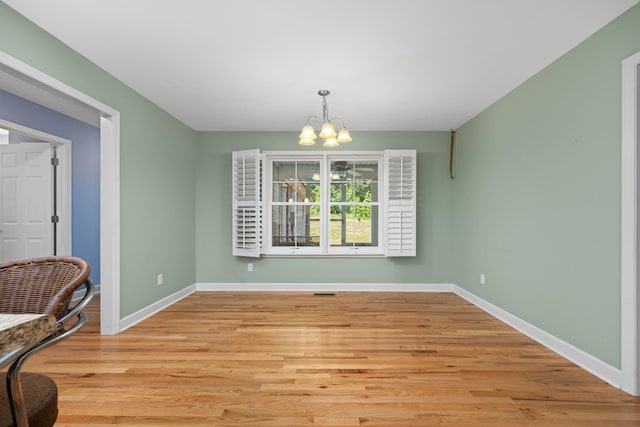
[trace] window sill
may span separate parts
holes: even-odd
[[[383,258],[387,256],[383,253],[365,253],[333,254],[304,253],[298,253],[294,254],[288,253],[264,253],[260,256],[267,258],[379,258]]]

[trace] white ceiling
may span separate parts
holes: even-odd
[[[327,100],[331,116],[341,117],[351,130],[454,130],[638,2],[638,0],[328,0],[319,3],[302,0],[3,0],[4,2],[195,130],[299,131],[308,115],[321,113],[320,88],[332,91]]]

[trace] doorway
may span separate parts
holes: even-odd
[[[71,141],[0,119],[0,261],[15,259],[54,255],[70,255],[72,243],[71,208]]]
[[[120,153],[120,113],[109,106],[65,84],[21,61],[5,53],[0,51],[0,71],[43,96],[54,100],[53,104],[65,104],[99,116],[100,130],[100,233],[101,237],[100,248],[100,262],[101,266],[100,281],[101,286],[100,315],[101,334],[110,335],[120,332]]]
[[[622,342],[621,357],[621,389],[634,395],[640,395],[640,314],[637,310],[640,306],[640,226],[640,213],[638,208],[640,204],[640,175],[637,170],[640,165],[640,134],[639,130],[640,116],[640,52],[622,61],[622,122],[621,197],[622,201],[621,216],[621,294],[622,298],[621,305],[622,316],[621,321]]]

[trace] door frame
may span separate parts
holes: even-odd
[[[58,224],[58,240],[55,242],[58,254],[67,255],[71,255],[72,251],[72,175],[72,141],[11,122],[6,120],[0,119],[0,128],[20,133],[27,136],[50,143],[52,146],[57,148],[57,155],[60,160],[60,167],[57,169],[58,173],[58,193],[58,204],[60,221]]]
[[[52,96],[74,100],[79,104],[98,112],[100,116],[100,185],[101,190],[100,233],[101,237],[100,250],[101,276],[100,281],[101,288],[100,309],[101,334],[106,335],[116,334],[121,331],[120,323],[120,112],[113,108],[27,64],[5,53],[0,50],[0,65],[10,70],[12,74],[29,84],[46,89]]]
[[[622,125],[621,194],[621,313],[621,389],[634,395],[640,395],[640,351],[638,351],[640,330],[638,312],[640,293],[638,286],[638,256],[640,252],[639,244],[638,191],[640,187],[638,169],[638,150],[640,102],[640,77],[639,73],[640,63],[640,52],[639,52],[622,61]]]

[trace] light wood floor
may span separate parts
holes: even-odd
[[[90,309],[91,323],[73,337],[31,358],[25,370],[49,373],[59,385],[59,426],[371,426],[640,426],[640,400],[615,389],[451,293],[339,293],[335,296],[315,296],[311,293],[206,293],[195,293],[166,310],[116,336],[99,336],[96,304]]]

